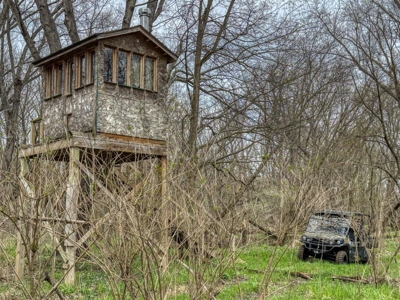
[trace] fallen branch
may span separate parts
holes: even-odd
[[[375,280],[372,278],[363,278],[359,276],[352,276],[354,277],[346,276],[332,276],[332,279],[341,280],[341,281],[366,284],[371,284],[382,283],[386,281],[385,278],[376,278]]]
[[[307,280],[311,280],[313,276],[312,274],[309,274],[301,272],[290,272],[290,275],[293,277],[299,277]]]
[[[257,228],[262,231],[269,235],[270,235],[275,238],[277,239],[277,238],[276,234],[275,234],[269,230],[263,227],[255,222],[251,220],[248,220],[249,223]]]

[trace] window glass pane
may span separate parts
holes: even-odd
[[[141,57],[137,55],[132,55],[132,59],[131,62],[132,66],[131,75],[131,82],[133,87],[139,88],[140,86],[140,67]]]
[[[113,55],[113,49],[107,48],[105,48],[104,51],[104,72],[103,77],[105,82],[112,82],[112,77]]]
[[[81,86],[85,85],[86,81],[86,64],[85,55],[84,55],[80,57],[80,71],[79,86]]]
[[[145,68],[144,81],[144,85],[145,89],[149,90],[153,90],[154,80],[154,59],[146,58],[145,61]]]
[[[90,83],[93,83],[95,79],[95,53],[93,50],[90,55]]]
[[[119,51],[118,54],[118,74],[117,72],[118,78],[118,84],[122,85],[126,85],[127,83],[127,59],[128,57],[126,52]]]
[[[63,68],[62,64],[59,64],[57,70],[57,76],[56,89],[56,93],[57,95],[61,94],[62,90],[63,74]]]
[[[54,94],[54,71],[52,67],[49,71],[49,95],[47,96],[53,96]]]
[[[72,93],[73,87],[74,70],[74,65],[73,61],[70,61],[68,64],[68,93]]]
[[[45,97],[47,98],[51,96],[51,92],[52,76],[52,70],[51,68],[47,68],[46,70],[46,74],[45,89]]]

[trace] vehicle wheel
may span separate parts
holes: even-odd
[[[306,261],[308,259],[309,255],[308,250],[306,249],[304,245],[301,245],[298,250],[298,258],[301,260]]]
[[[369,261],[369,256],[367,255],[365,259],[360,262],[363,264],[367,264]]]
[[[341,264],[347,264],[348,262],[348,256],[346,251],[340,250],[342,251],[339,251],[336,255],[336,263]]]

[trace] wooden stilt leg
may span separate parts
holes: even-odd
[[[67,262],[68,267],[66,276],[65,277],[65,283],[68,285],[75,285],[75,270],[76,248],[76,231],[74,227],[75,223],[68,222],[68,220],[76,221],[78,214],[78,199],[79,193],[80,173],[79,166],[74,162],[79,162],[80,156],[80,152],[79,148],[74,148],[73,146],[70,150],[69,175],[66,194],[66,217],[67,223],[65,227],[65,232],[66,238],[65,242]]]
[[[22,280],[24,276],[25,256],[26,251],[25,250],[24,239],[23,235],[25,232],[23,221],[21,218],[23,216],[25,197],[22,191],[19,198],[19,216],[20,218],[18,222],[17,239],[16,259],[15,264],[15,280],[17,281]],[[20,175],[23,179],[29,171],[29,160],[26,158],[21,158],[20,161],[21,168]],[[21,191],[25,190],[22,187]]]
[[[168,212],[169,214],[167,200],[168,200],[167,185],[167,157],[163,156],[160,163],[161,171],[161,217],[163,229],[162,232],[162,245],[164,253],[163,258],[161,264],[163,271],[167,271],[168,261],[169,235]]]

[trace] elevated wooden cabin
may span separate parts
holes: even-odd
[[[114,138],[122,138],[126,137],[143,139],[151,141],[164,141],[166,124],[163,106],[163,98],[166,94],[167,64],[176,60],[176,56],[168,48],[141,26],[137,26],[132,28],[96,34],[37,61],[33,64],[43,69],[45,77],[45,93],[41,109],[41,116],[34,124],[31,144],[49,142],[68,137],[75,132],[88,133]]]
[[[86,222],[79,217],[82,198],[82,181],[88,186],[95,186],[109,199],[116,202],[109,184],[102,179],[105,171],[120,177],[119,182],[126,182],[125,195],[118,194],[119,197],[129,197],[135,193],[135,189],[121,173],[122,165],[153,159],[161,181],[155,189],[160,191],[160,208],[166,196],[166,184],[167,148],[165,140],[166,120],[163,104],[167,91],[167,65],[177,59],[176,55],[143,27],[137,26],[132,28],[96,34],[89,37],[35,62],[34,66],[42,68],[44,77],[44,97],[41,104],[41,116],[31,124],[31,145],[22,145],[20,150],[21,168],[21,195],[19,204],[21,220],[31,218],[32,211],[40,212],[40,220],[51,220],[65,225],[64,234],[59,236],[60,230],[51,229],[50,223],[45,223],[46,231],[55,239],[63,242],[65,250],[57,246],[63,258],[67,271],[65,279],[68,284],[73,284],[75,280],[75,261],[76,249],[85,243],[91,234],[105,222],[110,215],[105,213],[97,224],[90,224],[90,229],[77,226]],[[35,201],[41,197],[41,172],[40,160],[50,160],[68,168],[65,190],[65,219],[61,216],[64,212],[54,212],[50,201],[40,201],[41,210],[34,210]],[[24,258],[30,250],[21,236],[22,230],[18,235],[16,263],[16,276],[21,279],[24,274]],[[167,224],[163,227],[165,240]],[[161,218],[166,222],[167,218]]]

